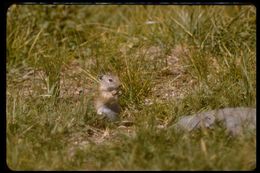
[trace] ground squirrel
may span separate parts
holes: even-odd
[[[121,85],[119,78],[115,75],[109,73],[109,74],[99,76],[99,84],[98,93],[95,99],[94,100],[95,109],[96,109],[98,115],[102,115],[113,121],[118,119],[118,113],[119,115],[121,109],[119,104],[118,101],[119,89]]]

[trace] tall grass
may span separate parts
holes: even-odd
[[[167,127],[173,124],[179,116],[195,113],[199,111],[231,106],[256,106],[256,10],[254,6],[192,5],[170,5],[166,6],[154,5],[11,5],[7,13],[7,33],[6,37],[7,47],[7,118],[6,125],[7,163],[10,169],[17,170],[250,170],[256,168],[256,143],[255,136],[245,136],[241,138],[230,138],[220,127],[212,131],[199,131],[189,134],[179,134]],[[101,120],[96,116],[92,99],[95,95],[96,78],[100,73],[112,72],[118,75],[123,85],[123,92],[119,100],[123,110],[120,123],[112,123]],[[121,125],[125,120],[133,121],[133,126]],[[167,99],[163,99],[161,93],[167,93]],[[171,96],[172,92],[183,96]],[[183,49],[176,51],[181,44]]]

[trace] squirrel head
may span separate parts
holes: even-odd
[[[111,74],[103,74],[105,75],[101,75],[97,78],[99,78],[100,86],[100,90],[103,91],[114,91],[118,90],[121,85],[121,83],[118,77],[118,76]]]

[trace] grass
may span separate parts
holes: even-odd
[[[6,124],[7,164],[11,170],[251,170],[256,168],[256,136],[246,136],[239,138],[231,138],[220,128],[213,131],[199,131],[189,134],[180,134],[168,127],[175,123],[178,117],[206,110],[228,107],[243,106],[256,107],[256,10],[254,6],[217,5],[205,6],[113,5],[12,5],[7,11],[7,32],[6,36],[7,46],[7,87]],[[120,100],[123,110],[120,123],[111,123],[100,119],[96,116],[92,100],[95,95],[96,76],[109,71],[118,74],[123,85],[123,92]],[[125,120],[133,121],[133,126],[121,125]]]

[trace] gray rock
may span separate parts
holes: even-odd
[[[203,127],[209,128],[213,128],[216,123],[216,122],[220,122],[226,130],[230,133],[235,136],[240,134],[246,130],[255,130],[256,128],[256,109],[254,108],[250,108],[239,107],[235,108],[226,108],[215,110],[200,113],[192,115],[184,116],[180,117],[176,124],[172,126],[177,130],[182,130],[190,132],[190,131]]]

